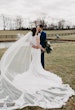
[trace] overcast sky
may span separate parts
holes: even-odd
[[[75,23],[75,0],[0,0],[0,14],[3,14],[15,16],[20,15],[24,17],[29,19],[31,18],[33,19],[39,17],[37,16],[45,15],[48,17],[52,17],[52,19],[56,19],[59,18],[57,19],[63,18],[63,19],[71,21]]]

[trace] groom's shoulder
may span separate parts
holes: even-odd
[[[46,32],[44,31],[41,32],[44,34],[46,34]]]

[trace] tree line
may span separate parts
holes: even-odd
[[[71,29],[75,29],[75,25],[70,26],[72,25],[68,24],[66,24],[66,21],[62,19],[63,20],[60,20],[56,23],[51,22],[53,23],[46,23],[48,22],[44,20],[46,19],[37,19],[33,21],[28,20],[28,21],[23,18],[20,16],[18,16],[14,18],[5,16],[6,15],[1,15],[2,22],[2,26],[3,30],[26,30],[31,28],[31,24],[34,23],[35,25],[42,24],[44,27],[44,29],[49,30],[58,30]],[[27,21],[29,24],[30,25],[27,25]]]

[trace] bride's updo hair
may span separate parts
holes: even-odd
[[[32,36],[35,36],[36,32],[36,28],[32,28],[31,30],[32,34]]]

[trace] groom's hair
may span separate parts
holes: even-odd
[[[38,26],[41,28],[43,28],[43,25],[41,24]]]

